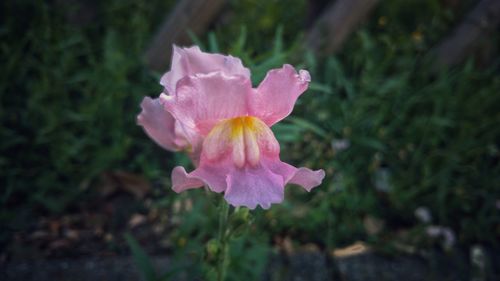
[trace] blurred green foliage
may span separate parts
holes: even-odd
[[[477,69],[472,61],[454,69],[431,73],[432,65],[426,54],[450,29],[470,6],[470,0],[453,9],[443,7],[440,0],[384,1],[361,30],[354,34],[340,54],[319,60],[312,54],[300,52],[298,46],[305,17],[306,1],[246,1],[230,1],[231,14],[214,26],[214,31],[196,40],[205,50],[227,53],[240,57],[251,70],[254,85],[258,84],[270,68],[292,63],[310,71],[313,81],[308,92],[300,98],[292,116],[272,128],[282,145],[282,158],[296,165],[326,169],[327,177],[322,185],[308,194],[295,187],[287,188],[287,201],[268,210],[256,210],[254,226],[242,235],[232,248],[233,266],[252,280],[264,268],[271,238],[288,235],[297,243],[313,242],[329,249],[361,239],[376,242],[390,241],[398,230],[423,227],[414,215],[415,208],[428,207],[433,217],[432,223],[452,228],[461,246],[478,242],[498,246],[500,218],[498,214],[500,171],[499,151],[500,131],[500,82],[498,57],[485,69]],[[87,194],[86,187],[104,171],[120,169],[137,172],[168,186],[169,170],[184,157],[159,149],[134,123],[143,95],[155,96],[162,90],[157,82],[160,74],[150,72],[142,65],[141,56],[146,44],[174,1],[116,1],[90,2],[97,15],[86,23],[72,22],[71,6],[59,2],[33,1],[4,2],[1,9],[0,46],[1,73],[0,92],[0,177],[3,188],[0,192],[0,222],[10,231],[24,227],[23,220],[37,213],[65,212],[75,207]],[[215,210],[208,196],[199,190],[156,200],[159,206],[169,207],[177,200],[195,200],[193,208],[183,212],[184,219],[169,237],[177,247],[173,254],[174,260],[205,259],[205,244],[216,230]],[[369,216],[386,222],[383,231],[375,235],[367,233],[365,221]],[[192,271],[195,276],[206,269],[199,268]],[[6,241],[8,232],[2,232],[1,240]],[[237,281],[243,275],[230,276]]]
[[[19,214],[15,208],[21,206],[21,210],[31,207],[41,207],[52,212],[61,212],[75,202],[82,189],[100,173],[109,169],[130,169],[158,175],[158,170],[165,164],[164,160],[151,156],[156,154],[157,148],[150,145],[139,128],[134,126],[138,103],[143,95],[159,93],[161,89],[157,84],[157,79],[143,68],[140,60],[142,51],[154,28],[160,22],[164,13],[155,7],[169,8],[165,1],[157,1],[147,5],[141,1],[113,1],[105,3],[89,2],[98,20],[84,23],[72,22],[75,15],[71,9],[79,9],[63,2],[52,3],[43,1],[18,1],[3,3],[2,15],[1,49],[2,71],[1,80],[1,130],[0,165],[3,189],[1,194],[2,206],[2,218]],[[21,19],[12,15],[23,15]]]
[[[232,46],[234,38],[238,38],[241,34],[241,28],[244,27],[246,35],[245,39],[248,43],[245,47],[246,52],[253,57],[266,54],[266,52],[274,47],[272,38],[275,36],[277,26],[281,26],[283,38],[287,42],[292,42],[297,39],[297,35],[303,32],[307,8],[307,0],[290,0],[286,1],[278,0],[261,1],[255,0],[229,0],[227,6],[227,12],[215,25],[215,32],[219,35],[223,35],[217,37],[219,42],[222,46]]]
[[[357,50],[352,56],[328,58],[320,67],[312,58],[308,67],[316,81],[326,88],[310,92],[303,97],[295,113],[321,128],[320,132],[306,128],[306,136],[299,134],[290,144],[286,157],[313,167],[325,167],[331,177],[329,182],[310,199],[319,206],[317,212],[308,212],[303,225],[292,218],[289,225],[277,224],[284,229],[305,226],[304,232],[311,233],[319,225],[326,222],[334,228],[328,232],[332,237],[324,237],[324,232],[313,238],[338,243],[352,242],[353,237],[366,238],[362,219],[369,215],[381,218],[394,229],[417,224],[414,212],[420,206],[430,207],[434,224],[445,225],[455,230],[461,243],[483,242],[497,244],[499,218],[496,205],[499,195],[498,184],[500,177],[498,142],[500,135],[499,125],[500,83],[496,70],[478,72],[469,64],[461,69],[431,75],[428,64],[403,55],[406,50],[391,51],[387,39],[359,32],[350,44]],[[371,55],[383,49],[380,56]],[[277,207],[272,210],[279,213],[281,207]]]

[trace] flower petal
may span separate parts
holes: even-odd
[[[227,184],[226,180],[227,176],[235,168],[233,162],[231,162],[228,157],[225,161],[222,161],[214,165],[212,163],[208,163],[202,160],[200,166],[192,172],[190,174],[191,177],[195,177],[203,181],[209,188],[211,191],[219,193],[225,191],[227,188]]]
[[[137,117],[137,123],[143,127],[148,136],[152,139],[159,145],[167,150],[176,151],[184,148],[187,144],[182,132],[179,131],[179,127],[172,115],[167,111],[163,107],[158,99],[152,99],[149,97],[145,97],[141,104],[142,112]]]
[[[180,48],[174,45],[172,58],[171,69],[169,72],[165,73],[161,79],[160,84],[164,86],[167,92],[171,94],[175,92],[177,82],[184,77],[197,74],[206,74],[211,72],[220,71],[229,76],[240,75],[250,79],[250,71],[244,67],[240,59],[235,57],[218,54],[205,53],[201,51],[199,47],[195,46],[188,48]]]
[[[243,169],[234,169],[230,170],[227,176],[227,187],[224,198],[233,206],[245,206],[253,210],[258,205],[265,209],[269,208],[271,204],[283,202],[284,196],[284,186],[289,183],[300,185],[308,191],[317,186],[320,185],[325,175],[323,170],[313,171],[306,168],[296,168],[280,160],[277,155],[273,157],[262,157],[259,165],[253,167],[247,166]]]
[[[162,95],[160,97],[166,109],[180,122],[186,127],[193,130],[202,135],[206,136],[215,124],[221,120],[224,119],[247,115],[247,99],[252,91],[250,80],[241,76],[228,76],[220,72],[213,72],[208,74],[198,74],[194,76],[185,77],[179,81],[176,92],[172,96]]]
[[[253,209],[258,205],[265,209],[268,209],[272,203],[279,203],[283,201],[284,197],[284,185],[283,178],[279,175],[274,173],[269,169],[261,164],[257,166],[253,167],[248,166],[242,169],[233,169],[227,177],[227,188],[224,197],[232,206],[244,206]]]
[[[295,173],[292,177],[288,182],[288,183],[292,184],[296,184],[301,186],[309,192],[315,187],[321,184],[321,183],[325,176],[325,172],[322,169],[314,171],[310,169],[303,167],[296,169]]]
[[[172,183],[172,188],[175,192],[179,193],[186,190],[196,188],[202,187],[204,185],[203,181],[193,177],[191,177],[188,175],[183,167],[178,166],[177,165],[172,172],[172,177],[171,175]]]
[[[322,169],[314,171],[305,167],[297,168],[280,160],[276,157],[277,158],[268,158],[267,165],[273,173],[279,174],[283,177],[285,184],[295,184],[301,186],[309,192],[316,186],[320,185],[325,176],[325,172]]]
[[[172,189],[177,192],[181,192],[188,189],[199,187],[205,184],[214,192],[220,193],[227,189],[226,177],[234,168],[234,164],[227,160],[218,162],[217,165],[213,165],[204,159],[201,162],[200,166],[190,173],[186,173],[183,167],[175,167],[172,173]]]
[[[307,88],[310,81],[310,74],[305,70],[300,70],[298,74],[291,65],[286,64],[280,69],[274,69],[268,72],[266,76],[256,90],[250,101],[250,110],[249,114],[258,117],[263,120],[269,127],[283,119],[291,113],[297,99]]]
[[[224,197],[228,203],[234,206],[243,206],[253,209],[259,205],[265,209],[269,208],[271,204],[283,202],[284,197],[284,188],[287,182],[301,185],[308,191],[320,184],[324,176],[324,170],[313,171],[306,168],[296,168],[288,164],[283,162],[277,157],[262,157],[259,165],[253,166],[246,166],[243,168],[237,168],[228,156],[223,160],[215,162],[209,161],[202,156],[202,160],[200,166],[192,172],[187,175],[182,167],[176,167],[172,174],[173,187],[174,191],[178,192],[201,186],[204,182],[214,192],[224,192]]]
[[[228,157],[226,160],[215,163],[208,163],[202,160],[201,165],[191,173],[186,174],[184,168],[180,167],[176,167],[172,174],[173,190],[179,192],[206,184],[213,192],[225,192],[224,197],[228,203],[234,206],[244,206],[253,209],[259,204],[266,209],[270,207],[272,203],[279,203],[283,201],[284,195],[284,184],[282,176],[274,173],[268,168],[262,165],[251,167],[237,168]]]

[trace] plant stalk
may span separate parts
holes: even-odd
[[[217,281],[224,281],[225,279],[227,267],[229,262],[227,261],[229,249],[229,240],[227,228],[228,228],[228,218],[230,206],[222,196],[219,211],[219,220],[218,239],[218,243],[220,247],[220,250],[218,254],[217,265],[216,272],[217,270]]]

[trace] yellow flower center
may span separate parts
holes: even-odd
[[[216,160],[230,152],[234,163],[237,167],[242,168],[247,164],[254,166],[258,164],[261,156],[261,152],[274,153],[279,153],[279,145],[274,137],[269,127],[258,118],[250,116],[244,116],[223,120],[215,125],[205,139],[203,146],[204,153],[209,160]]]

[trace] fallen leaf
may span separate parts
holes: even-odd
[[[46,231],[40,230],[36,230],[38,231],[34,231],[30,236],[29,234],[29,239],[34,240],[43,240],[47,239],[51,237],[50,233],[49,233]]]
[[[68,240],[64,239],[59,239],[54,241],[53,241],[49,244],[48,248],[51,250],[56,250],[69,247],[70,246],[70,242]]]
[[[61,224],[59,220],[51,220],[49,223],[49,227],[50,231],[53,236],[57,236],[61,227]]]
[[[78,231],[71,229],[66,229],[64,233],[65,237],[69,239],[70,240],[78,240],[80,236]]]
[[[385,226],[385,222],[382,220],[372,216],[368,215],[363,220],[363,224],[367,234],[371,235],[375,235],[381,232]]]
[[[110,242],[114,240],[114,238],[113,234],[109,233],[106,233],[104,237],[104,239],[106,242]]]
[[[149,221],[153,221],[157,219],[159,216],[159,210],[156,208],[151,208],[149,211],[148,215],[148,219]]]
[[[144,177],[135,174],[122,171],[114,171],[112,172],[106,172],[101,174],[100,181],[97,185],[97,188],[103,197],[106,197],[118,191],[124,191],[129,193],[140,199],[144,198],[151,190],[151,186],[149,182]]]
[[[96,188],[102,197],[106,197],[116,192],[118,188],[118,185],[111,173],[104,173],[102,174],[101,174],[99,182],[96,186]]]
[[[308,243],[306,244],[301,246],[301,250],[308,252],[320,252],[320,247],[317,245],[312,243]]]
[[[349,246],[343,248],[335,249],[332,254],[336,257],[344,257],[356,255],[359,255],[370,251],[370,248],[364,243],[359,241]]]
[[[128,224],[130,228],[134,228],[140,225],[145,223],[147,219],[147,217],[143,215],[139,214],[133,214],[128,223]]]
[[[155,224],[152,229],[154,233],[158,235],[164,232],[164,231],[166,227],[164,224],[158,223],[159,224]]]
[[[135,174],[119,171],[113,173],[114,177],[118,180],[120,188],[134,195],[136,198],[141,199],[145,197],[149,193],[151,189],[150,183],[143,177]]]
[[[287,236],[283,237],[275,237],[276,245],[287,254],[289,255],[293,254],[295,249],[294,248],[292,240]]]

